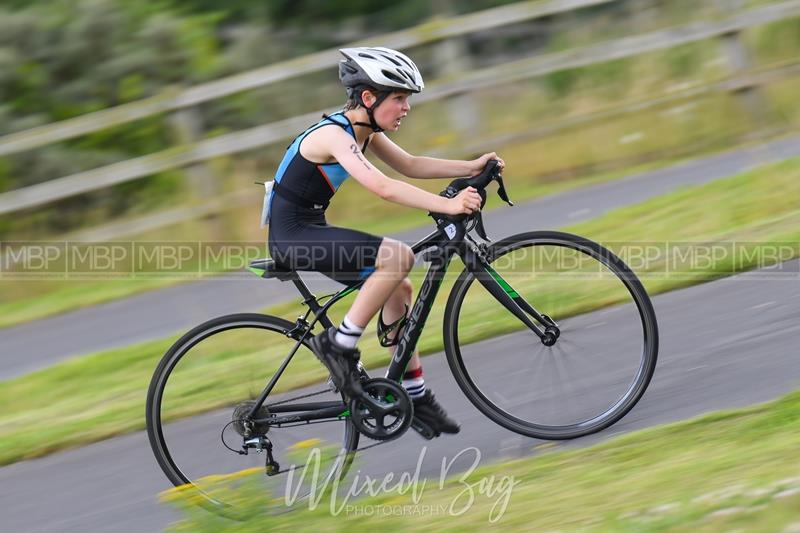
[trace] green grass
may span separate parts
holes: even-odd
[[[173,339],[165,339],[81,357],[4,383],[0,387],[0,403],[4,408],[0,416],[0,465],[144,428],[143,407],[148,381],[158,361]],[[776,242],[800,242],[800,213],[796,201],[800,194],[800,159],[795,159],[701,186],[689,188],[609,213],[597,219],[568,228],[576,233],[610,244],[637,241],[747,241],[758,252]],[[700,271],[671,272],[670,276],[663,275],[663,266],[656,261],[637,270],[651,294],[706,281],[758,266],[756,256],[735,265],[722,260]],[[222,376],[233,383],[239,377],[251,377],[253,347],[235,342],[232,349],[209,358],[203,376]],[[460,325],[465,340],[474,341],[516,329],[492,314],[489,298],[477,294],[470,302],[478,310]],[[455,264],[434,306],[419,345],[423,355],[442,350],[441,332],[443,312],[449,285],[460,268]],[[573,291],[551,296],[546,305],[559,308],[556,318],[613,303],[597,293],[588,298]],[[183,416],[208,410],[228,403],[238,391],[231,389],[229,395],[215,386],[213,379],[204,384],[216,394],[201,393],[179,414]],[[375,328],[373,323],[367,330],[362,349],[364,360],[372,367],[388,362],[388,354],[373,341]],[[303,378],[291,383],[292,387],[321,380],[324,376],[322,366],[309,357],[300,362]],[[293,320],[301,307],[295,302],[290,302],[268,311]],[[348,304],[343,301],[330,316],[335,320],[340,319]],[[525,284],[509,279],[518,291],[526,291]],[[417,287],[422,272],[415,271],[412,276]],[[248,364],[231,366],[238,358]]]
[[[484,531],[491,517],[498,519],[494,525],[505,530],[546,531],[789,531],[788,526],[797,527],[800,501],[800,465],[795,461],[800,440],[800,392],[794,392],[776,401],[743,409],[714,413],[690,420],[635,432],[589,448],[567,451],[558,445],[533,457],[482,465],[468,476],[452,475],[440,489],[438,478],[419,485],[416,502],[411,492],[387,491],[347,503],[379,511],[386,506],[407,506],[405,514],[381,516],[381,528],[387,531],[407,531],[424,520],[426,528],[437,531]],[[172,526],[171,531],[261,531],[267,522],[273,530],[351,531],[374,525],[375,516],[356,515],[352,510],[332,514],[327,497],[313,511],[303,504],[294,512],[277,516],[273,513],[285,508],[284,492],[238,492],[239,501],[253,512],[245,522],[229,522],[192,505],[189,491],[166,491],[162,497],[183,511],[184,520]],[[478,490],[492,479],[496,488],[514,486],[512,490],[500,490],[491,496]],[[217,491],[227,484],[223,481],[208,487]],[[424,507],[443,510],[425,513]],[[502,514],[502,503],[507,497],[507,506]],[[456,447],[448,459],[460,451]],[[475,500],[468,506],[470,493]],[[265,477],[259,470],[254,476]]]

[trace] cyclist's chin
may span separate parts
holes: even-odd
[[[401,120],[397,120],[387,124],[387,127],[384,127],[384,130],[389,131],[396,131],[400,129],[401,124]]]

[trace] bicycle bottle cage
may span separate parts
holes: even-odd
[[[405,310],[402,316],[392,323],[388,325],[384,323],[382,315],[383,311],[383,308],[381,308],[378,319],[377,330],[377,335],[381,346],[386,347],[396,346],[399,342],[399,335],[400,329],[404,326],[407,321],[407,316],[409,309],[408,305],[405,305]],[[389,339],[388,336],[396,330],[397,334],[394,339]]]

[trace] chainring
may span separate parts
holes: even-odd
[[[374,440],[385,441],[396,439],[405,433],[410,426],[413,418],[413,403],[405,390],[400,384],[385,378],[374,378],[362,382],[363,396],[351,398],[349,405],[351,419],[358,431],[365,436]],[[370,398],[375,405],[370,404],[366,397]]]

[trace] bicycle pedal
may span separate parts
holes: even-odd
[[[440,432],[435,431],[432,427],[414,417],[412,420],[411,427],[420,434],[423,438],[427,440],[431,440],[440,436]]]
[[[361,376],[362,383],[370,378],[369,377],[361,361],[358,361],[357,368]],[[334,382],[332,377],[329,377],[327,381],[327,385],[329,389],[332,393],[338,393],[339,389]]]

